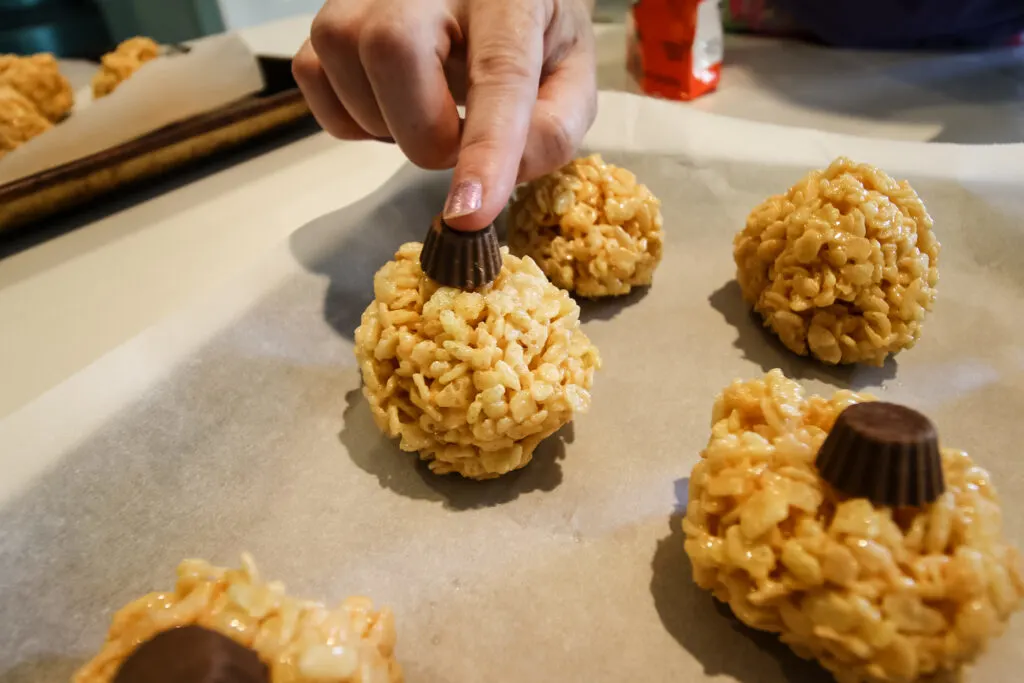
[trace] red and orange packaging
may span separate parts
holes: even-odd
[[[716,89],[720,79],[723,50],[723,32],[718,0],[635,0],[627,19],[627,62],[630,73],[645,94],[675,100],[691,100]]]

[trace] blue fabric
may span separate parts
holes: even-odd
[[[815,37],[829,44],[842,47],[875,48],[947,48],[987,46],[1005,44],[1024,30],[1024,0],[775,0],[774,4]]]

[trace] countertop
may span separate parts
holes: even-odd
[[[403,160],[397,148],[376,143],[340,143],[316,132],[270,141],[53,222],[38,231],[0,244],[0,418],[12,414],[162,318],[247,269],[296,228],[373,190],[401,166]],[[721,91],[685,106],[727,116],[887,139],[982,144],[1024,141],[1024,48],[984,54],[909,54],[838,51],[769,39],[731,36],[726,39],[726,60]],[[307,33],[310,17],[299,17],[241,31],[256,51],[290,56]],[[626,90],[630,87],[624,71],[624,32],[619,25],[598,26],[600,84],[603,89]]]

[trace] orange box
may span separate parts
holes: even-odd
[[[715,90],[720,79],[723,50],[723,32],[718,0],[636,0],[627,18],[627,68],[645,94],[675,100],[689,100]]]

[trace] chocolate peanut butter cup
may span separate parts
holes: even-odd
[[[199,626],[190,625],[161,632],[135,649],[122,664],[114,679],[114,683],[270,683],[269,669],[259,659],[256,653],[219,633]]]
[[[892,506],[920,506],[934,501],[945,489],[936,429],[927,417],[905,406],[884,402],[867,402],[852,405],[841,412],[817,456],[816,465],[822,478],[837,490],[849,496],[866,498],[877,505]]]
[[[493,224],[479,231],[470,232],[454,230],[438,217],[433,221],[425,239],[420,258],[421,267],[426,275],[441,285],[470,290],[478,289],[493,281],[501,270],[502,258],[496,230]]]

